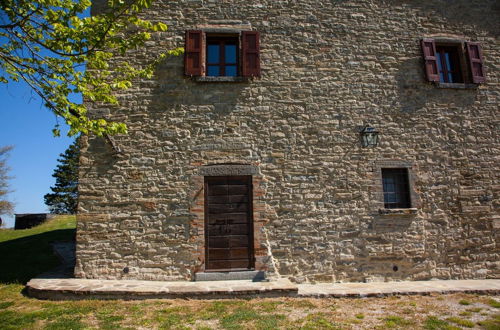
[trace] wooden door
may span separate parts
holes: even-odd
[[[253,248],[253,226],[252,203],[252,176],[213,176],[205,178],[205,223],[206,271],[229,271],[253,269],[254,265]]]

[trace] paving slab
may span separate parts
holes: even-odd
[[[174,281],[176,282],[156,281],[122,280],[106,280],[63,278],[35,278],[27,283],[26,288],[29,296],[41,299],[60,300],[89,299],[163,299],[184,298],[201,299],[255,297],[269,297],[296,296],[298,292],[297,285],[291,283],[288,279],[282,278],[266,282],[254,282],[247,280],[241,280],[202,282]]]
[[[426,295],[434,293],[456,293],[461,292],[466,293],[489,294],[500,294],[500,279],[487,279],[483,280],[440,280],[418,281],[384,282],[360,283],[342,283],[298,284],[299,291],[298,295],[302,297],[377,297],[396,295]]]

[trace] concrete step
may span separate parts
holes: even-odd
[[[255,282],[263,281],[267,279],[265,271],[238,271],[236,272],[204,272],[196,273],[194,280],[198,282],[199,281],[219,281],[240,280],[249,280]]]

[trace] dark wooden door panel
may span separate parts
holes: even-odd
[[[230,249],[219,249],[211,248],[208,253],[209,255],[209,260],[215,261],[218,260],[226,260],[230,259]]]
[[[210,230],[209,228],[208,239],[208,249],[215,248],[232,248],[247,247],[251,247],[249,237],[251,235],[236,235],[228,236],[230,235],[212,236],[210,234]]]
[[[213,204],[209,205],[209,213],[212,214],[225,214],[237,212],[239,213],[242,212],[247,212],[247,208],[248,204],[246,203],[228,203],[226,204]]]
[[[210,187],[210,190],[208,194],[209,197],[216,196],[247,195],[248,193],[248,186],[246,185],[215,185]]]
[[[209,217],[209,225],[227,223],[248,223],[248,217],[247,213],[228,213],[224,214],[210,214]]]
[[[244,185],[228,185],[227,187],[228,191],[228,195],[247,195],[248,193],[248,186]]]
[[[231,248],[246,247],[250,247],[250,243],[252,243],[247,239],[248,235],[242,235],[240,236],[233,236],[229,237],[229,247]]]
[[[253,265],[253,236],[252,203],[251,176],[240,176],[236,177],[205,177],[205,196],[206,270],[252,269]]]
[[[230,241],[229,237],[224,237],[226,236],[220,237],[210,237],[209,235],[208,241],[208,245],[207,249],[209,250],[212,248],[229,248],[230,246],[229,241]]]
[[[212,270],[228,271],[233,270],[239,270],[250,269],[253,267],[251,263],[248,258],[247,259],[237,260],[220,260],[208,261],[207,264],[207,269]]]
[[[229,259],[243,259],[248,258],[249,251],[248,248],[234,248],[229,250]]]
[[[209,226],[208,230],[209,232],[209,237],[213,238],[219,236],[228,237],[226,236],[239,235],[249,235],[249,229],[247,224],[222,224],[218,225],[213,225]]]
[[[223,249],[219,249],[211,248],[209,251],[209,259],[213,261],[229,260],[233,260],[248,259],[248,255],[249,251],[248,248],[243,248]]]
[[[244,195],[218,195],[216,196],[208,196],[208,201],[209,205],[213,204],[228,203],[248,203],[248,196]]]
[[[218,196],[222,195],[223,196],[227,196],[228,190],[227,185],[212,185],[214,186],[210,186],[210,189],[208,193],[208,196]]]
[[[227,179],[227,184],[230,185],[248,185],[249,183],[249,178],[251,178],[252,177],[244,176],[232,176],[230,177],[226,177]]]

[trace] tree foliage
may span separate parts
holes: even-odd
[[[124,55],[129,50],[139,47],[151,37],[151,32],[167,30],[167,26],[162,23],[154,23],[137,17],[140,12],[150,7],[152,0],[108,0],[108,9],[101,14],[89,17],[85,17],[91,4],[91,0],[0,0],[0,82],[6,83],[10,80],[17,81],[24,80],[42,99],[46,107],[65,120],[70,127],[69,135],[94,133],[100,136],[104,134],[126,133],[126,124],[107,121],[102,118],[89,118],[85,105],[70,101],[72,94],[81,94],[84,99],[109,105],[115,105],[119,102],[114,95],[115,91],[130,88],[135,77],[151,77],[156,63],[170,54],[179,55],[183,50],[179,48],[161,55],[155,62],[143,67],[136,67],[127,62],[126,56],[122,56],[119,66],[110,67],[109,62],[116,55]],[[57,125],[53,131],[56,136],[60,134]]]
[[[52,176],[56,179],[56,183],[51,189],[52,193],[48,193],[44,197],[45,204],[49,207],[51,213],[60,214],[73,214],[77,212],[78,192],[78,174],[80,150],[78,139],[68,147],[64,154],[60,154],[59,162]]]
[[[10,178],[8,175],[9,168],[7,167],[6,160],[9,152],[12,148],[12,146],[5,146],[0,148],[0,215],[10,213],[13,211],[13,203],[7,200],[6,196],[9,192],[9,186],[8,181]]]

